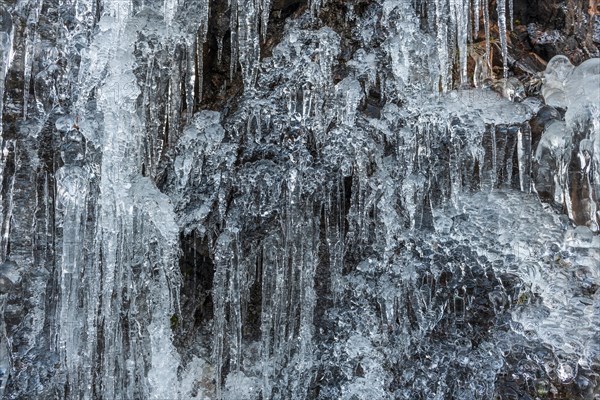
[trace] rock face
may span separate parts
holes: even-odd
[[[566,55],[572,63],[577,65],[589,58],[599,56],[600,34],[600,10],[596,0],[538,1],[517,1],[514,6],[515,25],[527,31],[527,43],[536,54],[546,61],[557,55]]]
[[[549,1],[235,0],[230,1],[8,0],[0,7],[0,394],[9,399],[431,399],[549,398],[596,399],[600,394],[600,235],[600,130],[598,5],[580,0]]]

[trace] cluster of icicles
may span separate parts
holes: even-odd
[[[483,29],[485,39],[485,51],[481,61],[485,68],[491,69],[490,63],[491,43],[491,28],[490,11],[492,0],[417,0],[416,8],[426,10],[429,20],[429,24],[435,31],[440,74],[440,88],[443,93],[453,88],[452,76],[453,60],[457,59],[460,73],[460,85],[468,84],[467,69],[467,61],[469,56],[468,43],[474,43]],[[230,79],[235,75],[239,65],[241,69],[245,89],[251,89],[256,81],[260,59],[260,42],[266,40],[271,4],[271,0],[229,0],[231,43]],[[496,1],[496,8],[500,43],[505,79],[507,75],[507,23],[512,30],[513,18],[513,0]],[[210,11],[208,0],[203,0],[201,20],[197,38],[199,47],[207,41],[207,37]],[[310,0],[310,9],[313,17],[318,18],[322,8],[327,5],[328,0]],[[165,19],[169,22],[179,4],[179,0],[165,0]],[[219,60],[222,54],[223,38],[218,38]],[[196,68],[202,69],[202,52],[198,51],[198,62]]]
[[[67,369],[66,375],[75,396],[92,397],[93,389],[87,386],[94,374],[93,364],[78,353],[92,357],[98,343],[104,343],[102,367],[106,373],[105,397],[123,393],[132,394],[137,382],[144,379],[134,367],[149,362],[143,358],[147,343],[137,343],[129,349],[122,348],[122,336],[129,334],[120,330],[114,303],[128,302],[130,312],[153,316],[154,320],[145,327],[151,333],[149,346],[153,355],[165,355],[152,358],[148,381],[156,396],[166,396],[177,378],[173,367],[179,363],[172,350],[169,327],[163,323],[172,313],[176,299],[162,296],[172,286],[176,286],[177,229],[174,215],[165,212],[167,200],[148,179],[137,179],[131,184],[130,177],[141,175],[138,161],[146,155],[139,151],[145,135],[150,137],[138,115],[135,101],[141,94],[134,71],[136,62],[133,55],[137,37],[134,30],[126,27],[136,19],[133,1],[104,0],[101,21],[96,21],[98,10],[97,1],[77,1],[79,23],[82,31],[91,32],[99,28],[85,43],[77,42],[75,36],[65,36],[66,53],[73,54],[82,47],[88,50],[81,69],[88,75],[80,78],[80,97],[74,101],[81,110],[92,93],[97,96],[97,106],[104,113],[105,137],[99,138],[91,125],[80,122],[82,135],[102,148],[102,165],[99,202],[102,206],[95,232],[86,231],[84,223],[91,212],[87,208],[92,195],[85,190],[89,178],[88,171],[66,159],[65,164],[57,173],[58,199],[65,228],[60,262],[64,273],[59,277],[60,304],[55,318],[63,322],[56,333],[56,340]],[[452,89],[452,60],[459,59],[460,83],[467,83],[467,62],[468,42],[475,41],[482,24],[485,35],[485,63],[489,66],[490,42],[490,0],[417,0],[417,8],[426,8],[430,26],[435,30],[440,76],[440,91]],[[202,92],[203,45],[208,41],[210,1],[164,0],[164,39],[183,42],[188,51],[186,81],[180,86],[181,75],[173,75],[169,100],[182,98],[174,92],[183,86],[189,113],[193,113],[195,78],[200,80],[200,96]],[[261,55],[261,42],[266,39],[272,0],[229,0],[231,51],[230,78],[241,71],[245,89],[251,91],[257,79]],[[42,5],[23,0],[14,7],[30,10],[25,31],[24,66],[23,121],[35,106],[41,116],[51,113],[44,106],[52,103],[50,95],[44,99],[42,89],[35,105],[29,96],[38,37],[37,31]],[[12,63],[15,28],[0,32],[0,118],[2,114],[6,74]],[[503,0],[496,3],[501,45],[506,74],[507,43],[506,39],[507,7]],[[7,217],[2,221],[1,257],[5,261],[11,217],[0,207],[0,215]],[[143,266],[139,276],[128,276],[124,262],[146,253],[146,258],[135,261]],[[67,116],[58,120],[56,126],[73,135],[77,120]],[[178,132],[182,126],[176,126],[179,110],[174,103],[168,116],[169,131]],[[309,7],[314,18],[318,18],[328,0],[311,0]],[[83,243],[103,244],[94,249],[99,259],[85,260]],[[85,304],[87,310],[99,311],[104,321],[101,329],[97,314],[79,312],[83,299],[88,297],[96,300]],[[148,310],[133,301],[139,293],[146,293],[153,308]],[[82,282],[83,269],[93,266],[87,273],[96,280]],[[186,13],[190,3],[195,3],[198,13]],[[310,307],[303,311],[303,321],[310,321]],[[150,176],[154,173],[152,163],[144,165]],[[100,293],[95,283],[102,280],[104,292]],[[135,88],[131,93],[120,89],[125,85]],[[299,282],[309,281],[312,276],[299,276]],[[155,237],[166,239],[157,244],[150,240]],[[301,237],[303,232],[298,230],[289,233]],[[163,269],[149,269],[156,264],[163,265]],[[223,49],[222,38],[218,39],[219,50]],[[5,160],[0,159],[0,177]],[[80,338],[85,326],[87,330],[84,340]],[[157,161],[159,150],[150,159]],[[507,9],[512,15],[512,0]],[[134,248],[134,243],[143,243],[140,248]],[[0,119],[0,140],[2,136],[2,123]]]
[[[484,64],[489,67],[491,46],[490,33],[490,0],[417,0],[417,8],[426,9],[430,25],[435,31],[440,74],[440,88],[444,92],[452,88],[452,60],[459,59],[460,84],[468,83],[467,73],[468,43],[473,42],[483,28],[485,35],[485,45]],[[241,68],[245,88],[250,89],[255,85],[260,59],[260,43],[266,39],[272,0],[229,0],[229,23],[231,46],[230,78]],[[207,41],[210,11],[210,0],[200,0],[198,26],[193,29],[185,29],[196,33],[194,38],[188,37],[184,39],[191,54],[188,74],[191,80],[186,86],[193,92],[193,77],[200,76],[200,95],[202,91],[203,46]],[[507,72],[507,20],[512,27],[513,0],[507,2],[503,0],[496,3],[499,34],[505,77]],[[4,78],[12,57],[12,43],[10,34],[0,37],[0,95],[4,90]],[[112,14],[118,24],[130,16],[133,7],[133,3],[109,0],[104,3],[105,13]],[[171,25],[186,6],[186,2],[178,0],[164,0],[164,18],[167,26]],[[31,65],[35,42],[35,32],[28,32],[28,41],[26,51],[26,64]],[[310,0],[310,8],[313,16],[318,17],[322,7],[326,5],[327,0]],[[26,30],[34,28],[39,19],[39,12],[33,12]],[[31,66],[24,71],[30,75],[25,77],[25,88],[29,87],[31,79]],[[24,117],[27,113],[28,101],[28,90],[24,90]],[[97,7],[92,4],[82,5],[91,15]],[[222,54],[223,38],[218,38],[219,60]]]

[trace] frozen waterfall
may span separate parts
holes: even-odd
[[[0,6],[0,395],[9,399],[226,399],[230,400],[305,399],[600,399],[600,60],[586,43],[585,62],[554,54],[536,71],[517,56],[517,38],[536,26],[521,27],[519,0],[144,0],[4,0]],[[600,29],[600,16],[578,4],[567,17],[570,30]]]

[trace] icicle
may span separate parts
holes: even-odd
[[[203,0],[201,6],[201,12],[200,23],[195,42],[195,53],[196,55],[195,60],[199,91],[198,89],[198,103],[202,102],[203,94],[203,84],[204,78],[203,74],[204,58],[204,44],[206,43],[207,39],[208,28],[210,12],[210,0]],[[219,65],[220,63],[220,57],[219,59]],[[222,48],[222,41],[221,46]]]
[[[260,6],[261,12],[261,33],[263,40],[263,42],[266,41],[268,30],[268,25],[271,7],[271,0],[261,0]]]
[[[359,82],[354,77],[347,77],[336,85],[336,94],[340,99],[340,104],[337,112],[340,123],[344,124],[353,125],[357,109],[364,96],[362,88]]]
[[[448,43],[447,33],[448,29],[446,22],[446,11],[441,9],[446,5],[446,0],[435,0],[435,16],[437,28],[437,34],[436,41],[440,73],[441,92],[446,92],[448,89],[448,74],[449,66]]]
[[[311,115],[312,102],[313,96],[313,92],[310,83],[305,83],[302,88],[302,94],[303,92],[302,100],[303,104],[302,105],[302,117],[303,123],[310,119]]]
[[[3,189],[7,193],[6,198],[0,199],[3,201],[2,205],[7,204],[6,208],[2,209],[3,213],[1,222],[0,231],[1,236],[0,239],[0,254],[1,260],[5,260],[8,253],[9,241],[9,235],[11,228],[11,221],[14,208],[13,197],[15,181],[15,173],[13,172],[7,180],[3,173],[2,178]],[[17,142],[13,140],[6,140],[2,145],[2,154],[0,154],[0,168],[4,171],[9,162],[14,164],[17,153]],[[7,189],[5,185],[9,184]]]
[[[241,366],[242,350],[242,316],[243,290],[243,280],[242,278],[244,265],[242,264],[239,253],[239,241],[237,232],[236,231],[231,244],[232,249],[230,255],[231,259],[228,267],[230,271],[229,278],[229,311],[232,325],[230,331],[231,338],[229,342],[230,344],[230,371],[239,371]]]
[[[80,339],[83,335],[85,314],[79,313],[79,305],[80,301],[78,288],[84,275],[84,222],[86,218],[86,204],[89,178],[81,167],[65,165],[56,173],[57,183],[57,208],[56,213],[59,220],[58,225],[63,229],[63,243],[60,264],[61,271],[59,275],[60,289],[60,305],[57,318],[61,322],[58,338],[58,351],[66,367],[68,379],[76,387],[80,387],[79,377],[80,359],[85,354],[81,354]]]
[[[191,118],[194,110],[194,105],[195,99],[194,92],[196,76],[196,66],[195,57],[196,47],[194,42],[188,42],[186,45],[186,59],[187,63],[186,80],[185,84],[186,86],[185,91],[187,110],[188,118]]]
[[[485,51],[486,49],[485,58],[486,65],[491,71],[491,61],[490,56],[491,56],[490,33],[490,26],[489,5],[488,0],[482,0],[483,2],[484,29],[485,37]]]
[[[217,38],[217,63],[220,65],[222,63],[223,47],[223,39],[225,39],[221,36]]]
[[[506,5],[505,0],[498,0],[497,2],[498,24],[502,55],[503,69],[503,76],[505,79],[508,75],[507,54],[507,39],[506,16]]]
[[[230,80],[233,80],[235,73],[237,70],[239,45],[238,32],[238,1],[246,1],[244,0],[229,0],[230,16],[230,45],[231,49],[230,64]]]
[[[4,211],[4,187],[5,167],[7,164],[7,156],[9,152],[7,147],[8,143],[4,144],[2,122],[4,89],[4,81],[8,68],[10,51],[12,51],[10,47],[12,44],[0,32],[0,261],[6,260],[8,246],[8,236],[10,219],[10,215],[5,215]],[[6,191],[9,196],[12,191]],[[7,226],[5,229],[5,223]]]
[[[290,118],[296,113],[297,101],[296,96],[297,98],[297,91],[293,88],[284,87],[283,91],[286,96],[287,104],[288,115]]]
[[[238,30],[239,62],[241,67],[245,90],[249,90],[253,88],[257,76],[260,57],[259,23],[259,11],[254,3],[254,0],[238,0]]]
[[[203,100],[204,78],[204,59],[203,54],[204,56],[203,48],[205,37],[204,39],[199,35],[196,40],[196,67],[198,78],[198,104]]]
[[[514,24],[513,26],[514,20],[514,0],[508,0],[509,2],[509,12],[510,30],[512,31],[514,28]]]
[[[171,29],[171,24],[175,14],[176,10],[177,10],[178,0],[164,0],[163,7],[163,15],[166,25],[167,29]]]
[[[9,29],[5,32],[0,32],[0,144],[2,143],[3,131],[2,115],[3,113],[3,105],[5,86],[5,79],[12,60],[13,53],[12,44],[13,37],[12,22],[12,18],[10,14],[2,8],[0,8],[0,17],[6,21],[6,24]],[[2,167],[0,166],[0,193],[2,189],[1,181],[2,177]],[[0,206],[0,212],[1,210],[1,204]]]
[[[216,398],[221,400],[222,382],[223,378],[222,375],[223,363],[224,343],[226,332],[226,317],[225,306],[227,293],[225,283],[227,279],[227,264],[222,253],[224,251],[223,247],[226,246],[224,235],[221,235],[217,241],[217,249],[215,252],[215,267],[213,297],[214,307],[213,336],[212,358],[214,365],[216,392]]]
[[[306,220],[304,221],[305,229],[297,231],[296,237],[303,241],[300,256],[300,263],[299,294],[300,314],[298,362],[299,379],[294,382],[296,387],[292,391],[292,398],[306,398],[308,385],[311,378],[308,372],[312,369],[314,360],[313,354],[314,318],[314,313],[316,302],[316,295],[314,287],[315,283],[315,275],[316,267],[319,262],[318,252],[319,224],[320,222],[318,216],[313,218],[310,214],[305,216]],[[313,207],[310,201],[307,208],[301,211],[307,215],[306,209],[312,211]],[[303,231],[309,233],[303,236]]]
[[[473,21],[474,27],[473,31],[474,39],[473,41],[474,43],[479,31],[480,5],[480,0],[473,0]]]
[[[310,3],[310,7],[311,15],[314,18],[318,17],[321,8],[325,2],[327,0],[310,0],[309,5]]]
[[[459,56],[460,80],[463,85],[467,83],[467,41],[469,16],[469,2],[464,0],[455,0],[450,3],[453,5],[451,12],[454,17],[454,23],[452,29],[455,33]]]
[[[27,111],[29,99],[32,71],[38,37],[37,26],[41,9],[41,4],[36,4],[35,6],[31,7],[29,16],[27,20],[27,25],[25,31],[26,39],[24,65],[24,76],[23,99],[23,118],[27,120]]]
[[[0,396],[4,396],[5,387],[8,380],[11,367],[10,355],[11,349],[10,343],[6,332],[5,315],[6,300],[7,294],[1,294],[0,297],[0,373],[2,374],[2,378],[0,381]],[[6,267],[8,263],[3,263],[0,267]]]
[[[274,274],[274,257],[273,253],[275,248],[271,243],[267,242],[262,245],[262,258],[261,265],[262,269],[261,308],[261,331],[262,335],[261,346],[261,354],[262,388],[263,398],[271,398],[271,384],[272,366],[270,354],[271,354],[271,331],[274,323],[273,318],[273,291],[272,282]]]
[[[336,180],[336,187],[333,195],[335,202],[330,199],[330,212],[337,216],[337,220],[327,225],[331,225],[331,232],[329,241],[331,286],[334,303],[338,301],[342,291],[342,283],[344,255],[344,229],[345,225],[343,209],[346,202],[345,196],[344,177],[341,172]]]

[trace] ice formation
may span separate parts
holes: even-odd
[[[590,59],[575,68],[565,56],[556,56],[549,62],[545,72],[542,93],[546,104],[566,110],[564,121],[555,121],[547,127],[536,150],[536,157],[540,167],[544,169],[543,186],[548,187],[546,180],[549,174],[553,177],[552,188],[555,202],[564,206],[570,218],[578,224],[589,226],[594,232],[598,232],[600,224],[600,195],[598,184],[600,177],[600,122],[600,59]]]
[[[563,55],[551,59],[543,76],[542,99],[527,98],[522,82],[509,74],[507,32],[512,25],[513,0],[383,0],[345,6],[344,16],[335,15],[333,0],[312,0],[276,27],[268,26],[283,5],[269,0],[229,0],[225,15],[214,19],[216,3],[205,0],[86,0],[64,1],[11,0],[0,7],[0,395],[10,399],[444,399],[507,398],[529,386],[539,394],[565,390],[584,399],[597,397],[600,356],[600,208],[600,101],[600,63],[593,58],[576,67]],[[216,92],[229,99],[211,110],[203,97],[214,76],[206,69],[209,54],[227,69],[225,84]],[[491,60],[493,14],[497,21],[504,73],[494,78]],[[532,133],[532,123],[544,125],[541,138]],[[270,29],[279,29],[275,43],[268,43]],[[244,90],[227,93],[239,78]],[[484,51],[474,50],[481,29]]]

